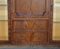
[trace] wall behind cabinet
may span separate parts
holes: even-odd
[[[60,0],[54,0],[54,5],[53,12],[54,10],[53,15],[53,40],[60,40]]]
[[[8,40],[8,18],[7,5],[7,0],[0,0],[0,40]]]

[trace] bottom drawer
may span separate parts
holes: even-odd
[[[42,44],[46,44],[47,42],[48,37],[47,36],[47,32],[33,31],[35,32],[32,31],[30,32],[26,32],[14,33],[11,34],[11,41],[13,44],[26,45],[32,44],[30,45],[34,44],[34,45],[38,44],[38,45]]]
[[[47,44],[48,40],[48,37],[47,32],[34,32],[33,36],[32,34],[32,39],[31,43],[34,44],[39,44],[37,45],[43,44]]]

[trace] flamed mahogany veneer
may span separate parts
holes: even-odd
[[[33,45],[48,44],[49,44],[50,39],[51,41],[51,35],[50,37],[51,33],[52,29],[51,31],[52,25],[51,19],[52,17],[52,10],[53,12],[52,7],[52,2],[54,1],[50,0],[8,0],[8,5],[9,9],[8,7],[9,11],[9,18],[8,16],[9,20],[9,40],[12,44],[25,45],[31,45],[29,44]]]

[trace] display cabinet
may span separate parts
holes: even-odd
[[[6,43],[17,45],[45,45],[50,44],[48,45],[52,44],[56,45],[55,44],[59,45],[60,43],[60,0],[0,0],[0,44],[2,40],[4,44],[4,40]]]

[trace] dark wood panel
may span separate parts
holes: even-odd
[[[44,32],[35,31],[34,33],[33,31],[33,35],[31,40],[33,41],[31,41],[33,46],[34,45],[46,44],[48,43],[48,39],[46,38],[48,38],[47,34],[49,33],[42,31]]]
[[[13,21],[13,28],[14,32],[27,31],[36,30],[40,31],[38,30],[47,30],[48,28],[48,21],[46,20],[17,20]]]
[[[31,12],[30,8],[31,4],[31,0],[16,0],[15,2],[15,6],[16,16],[27,15],[31,13],[30,10]]]
[[[25,45],[23,44],[27,45],[34,44],[34,45],[37,44],[41,45],[39,44],[44,44],[48,43],[48,35],[49,31],[48,33],[48,27],[50,15],[50,0],[11,0],[11,10],[10,8],[11,12],[10,14],[12,14],[8,17],[11,18],[9,20],[10,24],[9,27],[10,25],[9,30],[10,28],[9,32],[10,36],[9,34],[9,40],[10,40],[12,44],[16,44]]]
[[[47,44],[48,40],[47,41],[48,36],[47,38],[47,32],[41,31],[43,32],[37,31],[33,32],[35,31],[27,31],[23,32],[23,31],[19,33],[18,32],[14,33],[11,34],[11,39],[10,39],[12,44],[25,45],[38,45],[43,44]],[[13,37],[12,38],[12,36],[13,36]]]
[[[41,18],[37,17],[35,18],[13,18],[13,20],[41,20],[42,21],[43,20],[48,21],[50,19],[46,17],[42,18],[41,16]]]
[[[13,25],[14,23],[13,27],[13,31],[16,32],[22,31],[25,30],[25,21],[23,20],[19,21],[13,21]]]
[[[14,33],[14,31],[11,35],[11,39],[10,39],[12,44],[17,44],[24,45],[28,44],[29,46],[30,42],[31,32],[30,32],[23,31],[19,33],[17,32]],[[13,37],[12,38],[12,36],[13,36]]]
[[[15,3],[14,2],[15,6],[14,4],[15,9],[14,7],[15,11],[15,15],[17,18],[21,17],[19,18],[24,17],[22,18],[31,17],[42,17],[43,16],[48,17],[49,13],[49,9],[48,11],[47,7],[48,9],[48,5],[47,5],[49,1],[47,0],[16,0],[14,1]]]
[[[42,43],[46,44],[48,38],[47,37],[48,31],[47,33],[48,25],[48,21],[43,19],[43,20],[38,19],[34,20],[33,19],[31,20],[15,20],[11,21],[13,22],[13,29],[12,27],[13,30],[11,34],[11,35],[10,39],[12,44],[26,45],[29,44],[27,45],[32,44],[30,45],[35,44],[35,45],[38,44],[42,44],[40,43],[44,44]],[[12,38],[12,36],[13,36],[13,37]],[[43,43],[43,41],[44,41],[44,42]]]
[[[32,16],[33,15],[44,16],[44,14],[46,11],[46,0],[32,0],[31,7]]]

